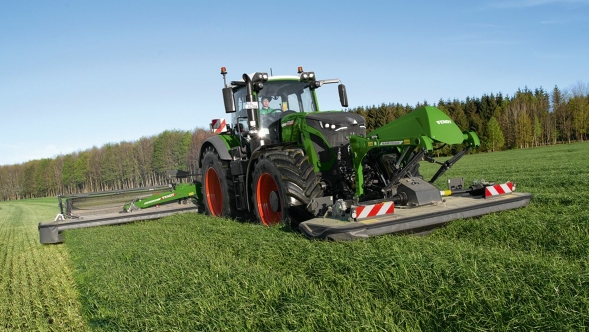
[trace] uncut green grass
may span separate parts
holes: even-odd
[[[52,220],[58,212],[56,197],[31,200],[0,202],[0,331],[86,331],[87,326],[82,316],[81,306],[71,270],[69,255],[64,246],[42,246],[39,242],[37,224],[41,221]]]
[[[338,331],[361,330],[586,330],[589,325],[589,214],[587,189],[589,185],[589,143],[567,145],[466,156],[437,183],[442,186],[449,177],[463,176],[467,182],[478,179],[516,182],[518,191],[532,192],[534,196],[529,207],[454,222],[425,237],[388,235],[361,241],[339,243],[308,240],[299,234],[277,227],[269,228],[195,214],[174,215],[157,221],[66,231],[66,245],[73,262],[75,278],[87,326],[95,330],[263,330]],[[427,175],[436,172],[430,165],[423,165],[422,172]]]

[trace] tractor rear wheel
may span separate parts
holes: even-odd
[[[241,216],[236,207],[235,200],[234,184],[229,171],[229,164],[219,158],[218,154],[214,148],[208,146],[203,155],[201,174],[202,176],[202,191],[205,210],[206,213],[214,216],[236,218]]]
[[[253,208],[258,221],[262,224],[268,226],[280,223],[289,225],[294,229],[298,228],[298,224],[313,217],[306,207],[311,200],[321,196],[323,192],[319,180],[314,172],[314,167],[310,164],[307,156],[299,149],[282,149],[280,150],[271,150],[260,156],[254,168],[251,187]]]

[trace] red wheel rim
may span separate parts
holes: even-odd
[[[281,211],[277,212],[273,211],[271,207],[270,200],[270,196],[273,191],[278,192],[278,186],[275,180],[271,175],[267,173],[263,173],[260,177],[258,181],[256,191],[257,203],[257,207],[259,214],[260,220],[262,224],[268,226],[278,224],[282,219],[282,215]]]
[[[221,185],[218,174],[215,169],[211,167],[207,170],[205,178],[206,192],[206,197],[209,208],[212,215],[217,216],[221,216],[222,212],[223,201],[223,197]]]

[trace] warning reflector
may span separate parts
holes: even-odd
[[[390,202],[383,202],[375,204],[370,205],[358,206],[353,206],[351,215],[352,219],[356,220],[373,217],[394,213],[394,204],[391,200]]]
[[[227,131],[226,124],[226,120],[224,119],[213,119],[210,125],[211,131],[214,133],[222,133]]]
[[[485,187],[485,197],[497,196],[500,195],[512,193],[514,191],[515,185],[511,182],[506,182],[508,183],[494,185]]]

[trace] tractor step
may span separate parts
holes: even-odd
[[[334,240],[338,241],[372,237],[378,235],[398,233],[420,233],[432,230],[454,220],[479,216],[486,214],[523,207],[529,204],[532,195],[528,193],[513,193],[509,194],[484,198],[467,196],[456,196],[448,197],[441,203],[410,208],[403,208],[395,207],[394,213],[350,223],[347,219],[323,218],[316,218],[300,223],[299,228],[302,233],[311,238]]]

